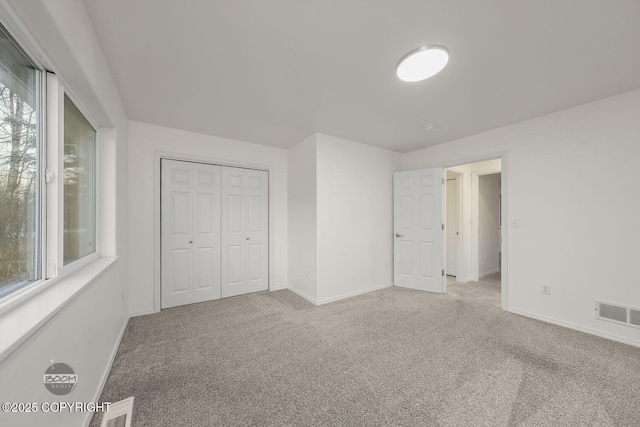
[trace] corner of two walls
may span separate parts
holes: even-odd
[[[288,270],[289,288],[310,301],[315,303],[318,298],[317,261],[317,189],[316,136],[315,134],[289,149],[287,154],[288,166],[288,249]]]
[[[392,285],[393,239],[393,205],[392,182],[393,173],[401,169],[401,154],[324,134],[316,134],[289,150],[289,205],[290,243],[289,274],[291,290],[307,293],[313,303],[321,304]],[[306,232],[312,235],[302,241],[300,231],[303,216],[308,226]],[[314,200],[301,205],[300,201],[303,196]],[[311,278],[305,278],[308,271]],[[302,206],[302,212],[296,212]]]

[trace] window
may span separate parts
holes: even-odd
[[[30,284],[67,274],[91,261],[97,252],[96,210],[96,145],[97,133],[86,117],[66,93],[57,76],[44,73],[25,53],[4,27],[0,24],[0,299]],[[43,91],[45,78],[47,91]],[[42,120],[46,115],[47,123]]]
[[[26,55],[20,50],[4,28],[0,25],[0,297],[10,293],[41,278],[40,219],[39,129],[40,117],[38,105],[40,101],[40,73]]]
[[[64,220],[63,254],[64,266],[95,251],[96,230],[95,181],[95,148],[96,132],[87,120],[65,94],[64,106],[64,202],[63,206]]]

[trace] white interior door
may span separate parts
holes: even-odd
[[[220,188],[221,166],[162,159],[161,165],[161,307],[166,308],[214,299],[221,298],[220,277]]]
[[[226,297],[264,290],[268,290],[268,172],[255,170],[226,167],[222,167],[222,296]]]
[[[446,289],[446,282],[444,278],[444,254],[443,197],[444,177],[442,168],[420,170],[394,173],[394,285],[431,292],[444,293]]]
[[[447,179],[446,184],[446,220],[445,224],[446,244],[446,275],[457,276],[458,274],[457,266],[459,254],[459,242],[460,238],[459,233],[459,196],[458,191],[459,187],[457,178],[453,179]]]

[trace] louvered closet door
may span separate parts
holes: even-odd
[[[268,290],[268,172],[230,167],[222,167],[222,297],[226,297],[264,290]]]
[[[162,159],[161,165],[161,307],[164,308],[221,298],[220,280],[221,204],[221,166]]]

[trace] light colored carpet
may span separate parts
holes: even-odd
[[[157,314],[131,319],[100,401],[115,401],[135,395],[133,427],[246,425],[275,426],[364,426],[387,425],[426,426],[640,426],[640,349],[500,311],[498,276],[490,276],[477,283],[449,285],[447,295],[437,295],[394,287],[318,307],[314,306],[287,290],[254,294],[170,309]],[[91,426],[98,427],[101,416],[95,416]]]

